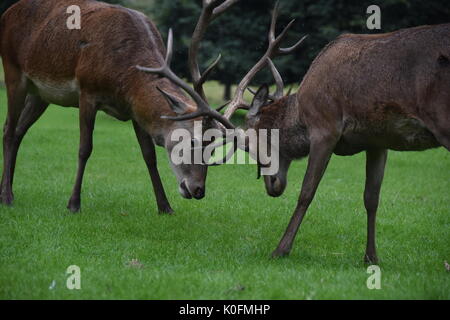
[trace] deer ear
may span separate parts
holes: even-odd
[[[187,109],[187,105],[177,97],[165,91],[158,87],[157,86],[158,92],[159,90],[169,104],[172,110],[177,114],[181,115],[186,113]]]
[[[249,109],[249,116],[254,116],[258,114],[262,106],[264,106],[268,100],[269,96],[269,88],[267,84],[263,84],[258,90],[255,94],[253,100]]]

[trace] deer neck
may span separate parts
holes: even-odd
[[[303,122],[300,116],[300,109],[296,94],[291,94],[293,95],[287,96],[283,106],[284,110],[280,110],[280,117],[276,121],[274,128],[280,128],[280,152],[286,157],[292,160],[306,157],[309,153],[309,149],[310,143],[306,125]]]
[[[179,129],[191,130],[193,126],[192,121],[175,121],[161,118],[165,116],[173,116],[177,115],[171,109],[168,103],[157,89],[158,87],[182,99],[194,111],[195,109],[193,101],[186,97],[181,90],[165,79],[159,79],[141,73],[137,75],[143,79],[135,80],[127,86],[126,95],[127,99],[132,116],[132,119],[138,123],[153,139],[157,145],[164,147],[174,130]]]

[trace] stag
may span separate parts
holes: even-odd
[[[279,148],[280,164],[278,174],[264,177],[267,193],[274,198],[282,195],[287,183],[287,174],[290,163],[294,160],[309,156],[298,202],[289,224],[277,248],[273,253],[274,257],[287,255],[291,250],[295,237],[332,155],[348,156],[366,151],[366,180],[364,194],[364,202],[367,213],[367,244],[364,259],[366,263],[377,263],[375,239],[375,223],[388,149],[400,151],[419,151],[442,146],[450,151],[450,94],[447,87],[450,82],[450,24],[435,25],[400,30],[396,32],[377,35],[362,35],[350,34],[342,35],[323,49],[312,63],[296,94],[284,96],[282,79],[272,62],[268,60],[277,83],[277,93],[271,96],[265,84],[256,93],[246,118],[247,127],[255,129],[280,129],[280,143]],[[231,114],[235,111],[230,107],[226,114]],[[242,86],[240,92],[246,89]]]
[[[279,129],[279,169],[276,174],[264,177],[266,192],[274,198],[283,194],[287,183],[287,172],[292,161],[309,156],[307,167],[297,205],[287,228],[278,246],[272,255],[276,257],[287,255],[291,250],[295,237],[333,153],[342,156],[350,156],[364,151],[366,155],[366,178],[364,194],[364,202],[367,213],[367,243],[364,259],[366,263],[377,263],[375,239],[375,221],[388,150],[407,151],[419,151],[443,146],[450,151],[450,40],[450,24],[416,27],[385,34],[371,35],[346,34],[339,37],[324,48],[313,62],[295,94],[284,95],[283,81],[271,59],[290,50],[278,48],[287,29],[278,37],[274,37],[278,5],[272,14],[272,22],[269,34],[269,48],[264,56],[245,77],[237,89],[235,97],[224,114],[228,120],[237,108],[247,108],[246,127],[254,129]],[[261,86],[249,105],[244,102],[243,94],[254,75],[268,64],[277,83],[276,94],[270,94],[267,85]]]
[[[207,76],[218,60],[202,74],[198,66],[197,55],[202,38],[210,22],[218,17],[238,0],[221,1],[211,0],[203,2],[203,10],[194,33],[189,53],[189,64],[195,87],[194,89],[173,74],[172,81],[144,71],[149,68],[164,69],[172,57],[172,33],[169,34],[169,46],[167,50],[155,25],[139,12],[122,7],[89,0],[21,0],[2,15],[0,26],[0,53],[4,66],[8,103],[7,119],[4,127],[3,148],[3,173],[0,191],[2,204],[11,205],[13,201],[12,187],[17,153],[21,142],[27,131],[40,117],[51,103],[66,107],[79,107],[80,140],[78,166],[75,183],[67,208],[74,212],[80,211],[80,197],[83,175],[93,147],[92,138],[96,114],[100,110],[122,121],[131,120],[151,179],[159,212],[166,213],[173,212],[165,193],[158,171],[154,144],[164,147],[170,155],[175,143],[170,138],[173,131],[179,128],[184,128],[193,134],[194,120],[201,118],[206,128],[215,127],[220,123],[226,127],[232,126],[228,120],[216,111],[209,108],[203,88]],[[184,164],[176,165],[170,162],[179,184],[179,191],[183,197],[200,199],[204,197],[207,167],[200,164]],[[69,30],[66,26],[67,8],[74,5],[81,8],[81,29]],[[181,112],[189,112],[194,116],[184,121],[171,121],[170,119]],[[138,69],[135,65],[147,65]]]

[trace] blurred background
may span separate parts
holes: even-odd
[[[302,47],[293,55],[277,58],[275,62],[286,83],[298,85],[313,59],[327,43],[343,33],[384,33],[407,27],[450,22],[450,8],[448,0],[387,0],[381,1],[365,0],[280,0],[281,5],[278,30],[282,29],[291,19],[296,19],[285,45],[289,46],[306,34],[310,35]],[[239,83],[245,73],[250,69],[267,49],[267,34],[270,23],[270,14],[276,0],[241,0],[222,16],[212,23],[208,30],[200,52],[200,62],[205,68],[222,52],[222,61],[209,78],[217,82],[209,83],[208,95],[212,95],[212,103],[216,104],[228,99],[232,92],[232,85]],[[201,0],[108,0],[104,1],[136,9],[145,13],[154,21],[165,39],[169,28],[172,27],[174,31],[176,51],[172,67],[177,74],[189,79],[187,67],[187,55],[190,39],[201,10]],[[381,7],[381,30],[368,30],[366,26],[367,15],[366,8],[374,3]],[[273,79],[268,71],[264,69],[254,80],[254,84],[272,83]],[[2,0],[0,7],[7,4],[10,0]]]
[[[284,46],[292,44],[305,34],[310,35],[295,55],[277,58],[275,62],[287,84],[298,84],[316,55],[327,43],[343,33],[384,33],[407,27],[450,22],[450,8],[448,0],[387,0],[381,1],[365,0],[281,0],[280,16],[278,26],[279,31],[292,19],[297,19]],[[232,85],[238,83],[246,72],[250,69],[267,49],[267,34],[270,23],[270,14],[276,0],[241,0],[226,13],[214,22],[208,30],[200,52],[200,61],[205,68],[222,52],[222,61],[211,77],[222,85],[224,99],[228,100]],[[172,0],[168,1],[140,0],[110,0],[106,2],[115,3],[134,8],[147,14],[156,23],[165,40],[168,28],[172,27],[174,31],[176,54],[173,60],[173,67],[176,72],[187,78],[187,50],[191,36],[200,13],[202,0]],[[367,15],[366,8],[374,3],[381,7],[381,30],[368,30],[366,26]],[[274,82],[269,72],[263,72],[254,80],[257,84]]]

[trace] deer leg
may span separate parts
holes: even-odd
[[[164,213],[169,214],[173,213],[173,211],[166,196],[161,180],[157,167],[157,159],[155,151],[155,147],[151,137],[139,126],[140,125],[133,120],[133,124],[136,135],[141,148],[141,151],[148,169],[151,179],[155,195],[159,213]]]
[[[433,101],[431,101],[424,99],[419,103],[422,105],[427,105],[426,112],[422,114],[420,119],[424,122],[427,128],[434,136],[439,143],[450,152],[450,129],[449,125],[450,117],[450,101],[449,103],[450,96],[447,89],[447,82],[444,81],[443,80],[442,84],[446,84],[436,89],[436,93],[433,97]]]
[[[297,206],[286,230],[278,246],[271,256],[276,257],[288,255],[292,247],[295,237],[306,212],[314,196],[320,181],[324,173],[332,154],[337,139],[333,138],[328,139],[322,139],[319,141],[311,141],[310,153],[307,168],[303,182],[300,195]]]
[[[445,148],[449,151],[450,151],[450,131],[447,124],[442,124],[438,122],[443,120],[426,119],[425,122],[427,126],[427,127],[430,131],[435,137],[438,142]]]
[[[16,161],[18,150],[23,139],[28,130],[40,117],[48,107],[48,103],[42,100],[40,97],[32,95],[28,95],[25,103],[25,107],[20,116],[18,124],[15,133],[14,139],[16,140],[15,147],[12,151],[11,179],[11,187],[13,183]]]
[[[26,92],[25,84],[22,80],[19,74],[14,74],[14,79],[10,74],[6,74],[7,78],[7,85],[8,109],[7,118],[5,122],[3,133],[4,133],[3,140],[3,172],[0,190],[0,199],[1,203],[11,206],[14,198],[12,190],[12,171],[14,159],[14,155],[18,147],[18,142],[15,136],[16,129],[20,116],[25,104]]]
[[[450,150],[450,131],[445,132],[445,130],[444,130],[436,129],[438,130],[434,130],[433,134],[434,134],[439,143],[441,143],[449,152]]]
[[[375,237],[376,214],[379,202],[379,196],[384,173],[385,166],[387,158],[387,150],[368,150],[366,153],[366,179],[364,195],[364,202],[367,213],[367,245],[364,259],[365,263],[374,264],[378,263],[376,252]]]
[[[71,197],[68,203],[67,208],[72,212],[78,212],[80,209],[80,196],[83,176],[87,162],[92,152],[93,144],[93,132],[95,123],[96,111],[97,111],[94,103],[90,101],[86,95],[82,93],[80,97],[79,110],[80,140],[78,166],[76,178]]]

